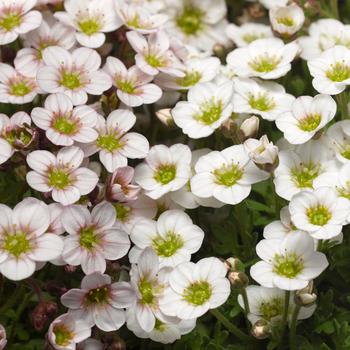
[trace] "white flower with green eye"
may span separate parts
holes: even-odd
[[[210,82],[199,84],[190,89],[188,93],[188,101],[179,101],[171,111],[175,124],[181,128],[184,134],[196,139],[209,136],[227,120],[232,115],[232,102],[233,86],[232,82],[228,82],[221,85]]]
[[[180,144],[176,144],[169,147],[162,145],[156,145],[151,148],[144,162],[135,168],[135,181],[145,190],[145,194],[153,199],[157,199],[169,192],[176,191],[186,184],[190,177],[191,173],[191,151],[187,145]]]
[[[217,308],[225,302],[229,296],[231,291],[230,284],[226,276],[227,270],[223,262],[214,257],[200,259],[197,263],[190,262],[186,262],[179,265],[169,274],[169,284],[159,302],[160,309],[164,314],[186,320],[199,317],[206,313],[209,309]]]
[[[314,239],[325,240],[333,238],[339,235],[341,232],[343,225],[347,223],[350,211],[350,203],[348,199],[343,197],[339,197],[335,189],[328,187],[320,187],[311,192],[303,191],[294,196],[289,203],[289,209],[293,223],[297,229],[308,232]]]
[[[313,87],[320,93],[331,95],[335,95],[343,92],[350,83],[350,49],[343,46],[337,45],[325,51],[318,57],[307,62],[310,73],[313,78],[312,83]]]
[[[227,57],[227,62],[233,69],[236,74],[240,77],[259,77],[263,79],[275,79],[284,76],[291,68],[291,63],[297,54],[299,49],[298,45],[294,42],[285,45],[282,40],[277,38],[268,38],[266,39],[259,39],[254,41],[246,47],[238,48],[229,53]]]
[[[253,265],[250,270],[251,277],[260,284],[265,287],[271,288],[276,287],[285,290],[298,290],[306,287],[310,281],[318,276],[327,268],[328,264],[326,256],[322,253],[315,251],[314,241],[308,233],[300,231],[296,231],[287,235],[284,239],[264,239],[259,242],[256,247],[257,254],[262,260]]]
[[[306,142],[309,140],[330,121],[334,118],[337,110],[336,102],[329,95],[319,94],[314,97],[308,96],[300,96],[292,104],[291,110],[278,116],[275,122],[278,129],[284,133],[284,137],[292,144],[301,144]]]
[[[348,163],[350,160],[350,120],[342,120],[344,121],[339,121],[330,126],[325,135],[329,138],[331,148],[334,150],[336,157],[340,162],[344,163]]]
[[[174,267],[183,262],[190,261],[191,255],[200,249],[204,237],[204,233],[201,228],[193,224],[191,218],[185,213],[179,210],[169,210],[162,213],[159,217],[157,221],[146,219],[141,219],[136,222],[130,232],[130,237],[135,246],[129,251],[129,259],[131,263],[136,263],[142,250],[148,247],[152,247],[159,258],[159,263],[160,267],[167,266]]]

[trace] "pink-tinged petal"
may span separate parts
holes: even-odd
[[[89,169],[85,168],[80,168],[74,171],[74,176],[76,177],[76,181],[74,185],[79,191],[81,195],[85,195],[91,192],[96,186],[99,178],[95,172]]]
[[[142,105],[143,104],[143,100],[141,96],[133,94],[126,93],[120,90],[117,90],[117,95],[120,100],[125,104],[128,106],[133,107],[137,107]]]
[[[23,16],[22,19],[21,23],[17,28],[16,26],[15,31],[19,34],[23,34],[33,30],[39,27],[41,23],[42,19],[42,14],[38,11],[31,11]]]
[[[83,254],[83,248],[81,248],[79,240],[79,236],[75,235],[70,235],[70,236],[64,238],[64,246],[62,254],[62,258],[66,263],[71,265],[76,266],[80,265],[82,260]]]
[[[65,147],[59,150],[57,154],[57,159],[58,163],[66,165],[72,169],[76,169],[80,166],[82,162],[84,157],[84,153],[83,152],[80,148],[75,146],[70,146],[72,147]]]
[[[55,93],[61,91],[62,89],[61,85],[59,83],[60,79],[60,75],[58,69],[54,67],[46,66],[44,66],[38,70],[36,78],[39,86],[43,91],[51,93]]]
[[[108,57],[107,58],[106,63],[103,69],[109,74],[112,79],[113,79],[117,76],[126,76],[127,74],[127,70],[123,62],[115,57],[110,56]]]
[[[81,288],[85,290],[88,290],[103,286],[111,283],[111,277],[108,275],[96,272],[94,273],[84,277],[81,283]]]
[[[136,313],[136,317],[139,324],[143,330],[147,332],[151,332],[154,328],[155,324],[155,317],[153,313],[148,307],[141,305],[137,305]]]
[[[148,83],[152,81],[154,77],[147,74],[142,71],[135,65],[134,66],[130,67],[128,73],[129,76],[133,78],[134,81],[135,79],[135,84],[136,86],[140,86]]]
[[[61,303],[65,306],[71,309],[80,309],[83,305],[84,298],[86,293],[84,290],[78,289],[71,289],[63,295],[61,297]]]
[[[8,231],[11,227],[12,228],[13,221],[12,220],[12,210],[7,205],[1,204],[0,205],[0,232]]]
[[[79,200],[81,195],[78,189],[72,186],[68,188],[63,190],[53,188],[52,193],[52,197],[55,201],[60,203],[63,205],[69,205],[73,204]]]
[[[31,124],[31,119],[27,113],[25,112],[20,111],[12,115],[12,116],[10,119],[10,124],[15,126],[18,125],[22,125],[26,124],[30,126]]]
[[[14,258],[10,257],[5,261],[0,264],[0,270],[1,274],[11,280],[15,281],[22,280],[31,276],[35,271],[36,266],[35,262],[26,257]]]
[[[153,84],[148,84],[144,85],[140,88],[137,89],[137,91],[143,100],[143,101],[145,104],[149,104],[153,103],[157,101],[161,98],[162,94],[162,91],[157,85]]]
[[[2,82],[6,82],[14,76],[16,75],[16,73],[15,69],[11,66],[9,65],[4,63],[0,63],[0,81]]]
[[[112,227],[115,222],[116,218],[114,206],[108,202],[102,202],[94,207],[91,213],[92,220],[97,230],[102,231],[103,231],[111,227]]]
[[[58,258],[61,254],[63,249],[63,242],[61,237],[54,234],[47,233],[42,235],[35,240],[35,246],[32,252],[28,255],[32,260],[39,261],[47,261]]]
[[[20,1],[21,5],[21,10],[22,8],[23,13],[25,13],[29,11],[35,6],[37,5],[37,0],[26,0],[24,1]]]
[[[24,232],[34,233],[38,236],[42,234],[46,231],[50,224],[50,215],[48,207],[44,202],[40,201],[36,198],[28,197],[23,200],[14,207],[13,212],[13,223],[18,227]]]
[[[48,178],[34,171],[29,171],[26,176],[26,180],[30,187],[40,192],[47,192],[51,191],[52,187],[48,185]]]
[[[64,92],[66,95],[70,97],[74,106],[78,105],[82,105],[86,103],[88,99],[87,92],[86,94],[87,88],[85,85],[84,89],[76,90],[65,89]],[[101,93],[98,94],[102,94],[102,91]]]
[[[92,108],[88,106],[76,106],[73,111],[72,116],[76,118],[79,118],[82,123],[85,127],[94,127],[97,123],[97,119],[98,115],[96,111]]]
[[[98,70],[101,64],[101,58],[98,53],[94,50],[90,49],[86,47],[82,47],[77,49],[72,53],[72,57],[73,61],[77,67],[81,67],[85,70],[89,72],[92,72]]]
[[[51,66],[55,68],[60,69],[61,67],[70,68],[72,65],[72,57],[70,53],[68,51],[61,47],[57,46],[51,46],[45,49],[44,49],[42,54],[44,63],[48,66]]]
[[[76,39],[79,43],[81,45],[86,47],[87,48],[92,48],[92,49],[101,47],[104,43],[106,38],[104,33],[96,33],[91,35],[87,35],[83,33],[77,31],[76,35]]]
[[[136,116],[131,111],[122,109],[118,109],[110,113],[107,119],[106,123],[108,128],[113,128],[117,129],[122,132],[125,133],[131,129],[133,127],[136,122]]]
[[[139,53],[146,53],[146,50],[148,50],[148,45],[147,41],[144,36],[139,33],[135,31],[130,31],[126,33],[127,38],[129,43],[134,50],[135,51]]]
[[[72,146],[74,143],[73,139],[71,137],[61,134],[53,129],[49,128],[51,129],[46,130],[46,136],[53,144],[61,146]]]
[[[90,73],[90,83],[85,86],[85,91],[90,94],[95,95],[100,95],[105,91],[111,88],[112,86],[112,81],[109,75],[104,72],[100,70],[95,72]]]
[[[169,49],[170,45],[169,38],[167,34],[162,30],[158,30],[157,32],[150,34],[149,39],[149,43],[152,47],[156,48],[157,52],[163,53]]]
[[[96,140],[98,137],[99,136],[96,130],[90,127],[81,127],[79,132],[75,135],[72,136],[72,139],[77,142],[82,143],[90,143]]]
[[[5,45],[10,43],[16,40],[18,36],[18,34],[16,32],[12,31],[13,32],[8,32],[0,31],[0,45]]]
[[[132,288],[130,284],[126,282],[117,282],[112,284],[111,293],[111,300],[110,302],[113,307],[120,308],[127,308],[131,306],[135,303],[136,299],[136,294],[134,288]]]
[[[104,258],[100,252],[86,252],[86,254],[84,254],[82,258],[81,265],[83,272],[87,275],[88,275],[95,272],[104,273],[106,269],[106,262]]]
[[[97,327],[102,330],[107,332],[116,330],[118,329],[124,324],[126,319],[124,310],[119,310],[114,308],[110,306],[105,306],[101,308],[97,308],[94,311],[94,320]]]
[[[150,279],[154,278],[158,272],[159,268],[159,259],[155,252],[152,248],[146,248],[141,254],[137,263],[138,265],[138,269],[141,277],[146,276]]]
[[[57,93],[48,96],[45,101],[45,109],[46,109],[55,113],[59,113],[64,114],[71,112],[73,108],[73,105],[71,100],[69,97],[62,93]]]
[[[137,158],[144,158],[147,156],[149,149],[149,143],[147,139],[142,134],[132,132],[127,134],[120,140],[125,143],[123,147],[120,151],[121,154],[128,158],[134,159]]]
[[[106,150],[101,150],[99,154],[99,157],[101,162],[110,173],[114,172],[117,168],[126,166],[127,164],[127,158],[119,153],[120,152],[116,152],[112,153]]]
[[[35,125],[44,130],[46,130],[51,126],[52,112],[40,107],[37,107],[32,110],[31,115],[33,121]]]
[[[127,233],[123,231],[116,229],[108,229],[103,236],[103,254],[106,259],[111,260],[116,260],[126,255],[130,247],[130,241]]]
[[[79,205],[71,205],[64,208],[62,215],[62,224],[66,231],[71,234],[78,234],[82,228],[91,224],[91,216],[89,210],[85,206]]]
[[[1,138],[0,139],[0,164],[4,163],[5,162],[12,156],[13,152],[13,150],[10,144],[5,140]]]

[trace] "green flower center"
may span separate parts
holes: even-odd
[[[46,39],[47,41],[43,42],[45,41],[40,42],[40,43],[37,49],[37,58],[40,60],[42,60],[42,53],[44,49],[51,46],[55,46],[59,44],[58,43],[57,41],[50,38],[51,39]]]
[[[220,168],[219,169],[215,169],[213,173],[216,179],[216,183],[229,187],[230,187],[236,184],[239,179],[243,176],[243,171],[239,166],[235,164],[230,164],[232,165],[224,165]]]
[[[2,27],[6,31],[10,31],[14,28],[19,26],[21,23],[21,14],[17,12],[11,12],[4,15],[4,16],[0,18],[0,27]]]
[[[75,334],[68,329],[68,328],[61,324],[59,324],[54,326],[53,332],[55,335],[55,341],[57,345],[62,346],[67,346],[73,339],[74,335]]]
[[[176,178],[176,166],[172,164],[165,164],[160,166],[159,166],[154,175],[154,179],[158,182],[164,185],[168,184],[169,183]]]
[[[251,68],[255,71],[261,73],[267,73],[272,71],[277,67],[281,60],[282,59],[275,56],[272,56],[266,53],[266,54],[258,56],[252,61],[248,63]]]
[[[345,80],[350,78],[350,67],[343,62],[338,62],[336,63],[331,65],[330,69],[326,71],[326,76],[332,81],[337,82],[341,82]]]
[[[139,291],[141,295],[141,301],[140,299],[141,304],[153,304],[154,302],[155,297],[153,293],[153,289],[152,284],[151,282],[144,278],[140,280],[138,287]]]
[[[270,97],[269,97],[267,93],[260,93],[256,96],[252,94],[250,94],[249,93],[248,102],[251,107],[252,108],[263,112],[271,110],[275,108],[276,104],[274,98]]]
[[[54,121],[52,127],[56,130],[63,134],[70,135],[76,133],[77,129],[77,125],[76,123],[65,116],[58,116]]]
[[[318,205],[313,207],[308,208],[306,213],[311,224],[319,226],[323,226],[328,223],[329,220],[331,219],[332,215],[328,208],[322,205]]]
[[[93,289],[91,289],[85,296],[86,303],[89,305],[96,304],[100,304],[108,302],[109,296],[109,290],[107,286],[103,286]]]
[[[53,169],[49,171],[48,178],[48,182],[49,186],[52,186],[59,189],[63,189],[70,185],[71,183],[70,177],[68,172],[66,170],[58,169]]]
[[[164,65],[164,63],[162,59],[157,57],[156,55],[150,54],[148,55],[146,55],[145,58],[146,62],[151,66],[155,68],[159,67],[163,67]]]
[[[169,257],[173,255],[177,252],[177,250],[183,247],[184,243],[181,236],[177,234],[170,232],[166,234],[165,238],[162,237],[158,235],[157,237],[153,239],[152,244],[152,245],[158,256],[167,257]]]
[[[195,305],[202,305],[209,300],[212,294],[212,289],[210,285],[207,281],[199,281],[191,284],[184,290],[183,295],[183,299],[187,301],[189,303]]]
[[[126,93],[130,94],[134,93],[136,88],[132,82],[131,81],[123,80],[116,79],[116,84],[117,88]]]
[[[116,214],[117,219],[123,222],[126,221],[131,210],[131,208],[121,203],[115,203],[114,206]]]
[[[273,272],[281,276],[289,278],[295,278],[304,268],[304,263],[302,258],[298,256],[294,253],[287,253],[286,255],[282,255],[276,254],[274,258],[274,261]]]
[[[314,130],[318,127],[321,121],[321,116],[318,114],[310,114],[305,117],[299,120],[298,125],[299,128],[304,131],[309,132],[313,131]]]
[[[281,18],[277,18],[277,23],[281,24],[285,26],[290,27],[294,25],[294,22],[292,18],[290,17],[279,17]]]
[[[87,249],[87,250],[91,250],[95,245],[97,242],[98,244],[98,236],[95,232],[93,227],[87,227],[80,230],[80,245]]]
[[[73,90],[82,86],[79,73],[73,72],[63,72],[61,79],[59,83],[69,89]]]
[[[99,22],[95,19],[87,19],[87,20],[79,22],[78,23],[79,26],[82,32],[87,35],[90,36],[94,34],[100,30],[101,28],[101,26]]]
[[[138,28],[142,28],[141,25],[140,18],[138,14],[135,14],[134,17],[126,22],[126,25],[130,27]]]
[[[15,127],[8,130],[6,130],[2,135],[5,140],[13,146],[14,146],[16,141],[20,141],[23,145],[27,145],[31,142],[32,138],[32,134],[25,128],[21,127]]]
[[[123,147],[124,144],[121,141],[117,136],[116,133],[109,133],[111,134],[104,135],[100,135],[97,139],[96,144],[97,142],[97,146],[110,152],[113,152]]]
[[[195,85],[201,78],[201,73],[200,73],[197,71],[190,71],[186,72],[185,76],[181,78],[177,78],[176,81],[177,84],[183,87],[189,87]]]
[[[350,182],[349,180],[346,184],[347,187],[345,188],[337,188],[337,189],[339,196],[343,197],[349,200],[350,200]]]
[[[194,118],[195,119],[206,125],[210,125],[219,120],[222,114],[223,109],[223,105],[221,100],[217,101],[214,100],[203,103],[200,107],[201,111],[201,114],[195,115]]]
[[[280,298],[274,298],[266,302],[262,302],[260,305],[259,310],[260,315],[261,314],[262,318],[268,321],[269,321],[274,317],[281,315],[282,315],[284,307],[283,304],[284,306],[283,300]]]
[[[197,33],[202,29],[203,25],[203,19],[204,13],[201,9],[191,6],[185,6],[184,10],[176,20],[176,24],[184,34],[188,36],[193,35]]]
[[[165,331],[167,327],[166,324],[156,318],[155,323],[154,329],[160,332],[164,332]]]
[[[4,241],[3,249],[8,252],[12,255],[17,258],[23,253],[25,253],[31,250],[31,246],[26,234],[22,232],[17,232],[15,233],[6,235]]]
[[[344,144],[342,147],[341,154],[343,157],[350,160],[350,144]]]
[[[254,34],[249,33],[242,36],[242,37],[245,42],[249,44],[250,43],[254,41],[259,39],[266,38],[266,35],[262,33],[252,33]]]
[[[321,168],[319,164],[315,164],[311,162],[307,164],[302,164],[298,167],[292,168],[291,171],[292,180],[298,188],[313,188],[313,182],[316,177],[320,175]]]
[[[32,90],[32,89],[28,83],[29,82],[24,81],[20,81],[15,83],[10,86],[10,93],[15,96],[24,96],[31,92]]]

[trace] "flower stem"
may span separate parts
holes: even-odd
[[[247,294],[246,289],[247,288],[242,288],[240,292],[242,296],[244,304],[244,309],[246,314],[250,313],[250,308]]]
[[[279,341],[279,345],[278,349],[280,349],[281,348],[283,339],[284,339],[285,329],[287,325],[288,317],[289,304],[290,296],[290,291],[285,291],[284,307],[282,321],[282,325],[281,336]]]
[[[254,340],[243,332],[237,327],[233,324],[217,309],[212,309],[211,311],[210,309],[211,314],[216,317],[219,322],[224,326],[233,334],[239,339],[244,342],[251,342]]]
[[[344,120],[348,118],[348,95],[346,91],[343,91],[343,92],[337,95],[336,98],[338,109],[340,112],[340,118]]]
[[[296,330],[297,318],[299,313],[300,307],[299,305],[296,305],[293,313],[291,322],[290,331],[290,350],[295,350],[297,349],[296,344]]]

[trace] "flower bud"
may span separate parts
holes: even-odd
[[[249,5],[247,9],[248,10],[248,14],[253,18],[260,18],[265,16],[265,9],[262,4],[257,3],[253,3]]]
[[[7,343],[6,331],[4,327],[0,324],[0,350],[5,349],[5,347]]]
[[[313,281],[310,281],[308,285],[304,288],[300,290],[296,291],[294,298],[295,303],[298,305],[306,307],[314,304],[317,298],[317,296],[313,291]]]
[[[256,339],[265,339],[269,336],[270,332],[270,328],[268,323],[266,320],[260,319],[254,324],[252,328],[251,333]]]
[[[58,311],[58,307],[57,303],[56,303],[53,301],[48,301],[46,304],[46,312],[49,317],[50,317],[54,316],[57,312]]]
[[[36,330],[40,332],[44,329],[49,319],[46,310],[46,306],[45,302],[39,302],[41,303],[37,304],[33,311],[32,310],[31,319],[32,323],[35,329]]]
[[[234,271],[230,271],[227,277],[229,280],[233,288],[238,289],[245,288],[249,283],[249,279],[247,275],[243,272]]]
[[[64,266],[64,268],[65,272],[70,273],[74,273],[76,271],[77,267],[72,265],[68,265],[68,264]]]
[[[229,272],[230,271],[235,271],[239,272],[240,271],[244,272],[244,264],[237,258],[229,257],[231,258],[229,258],[225,260],[225,264]]]
[[[226,55],[226,51],[224,46],[222,44],[216,43],[213,47],[213,52],[219,59],[223,61]]]
[[[249,118],[245,120],[244,120],[240,127],[240,137],[242,141],[243,141],[249,138],[255,138],[257,135],[259,130],[259,126],[260,122],[258,117],[257,116],[253,116]]]
[[[159,110],[155,113],[157,117],[164,125],[168,126],[172,126],[174,125],[174,121],[171,113],[171,109],[169,108],[164,108],[166,109],[161,109]]]

